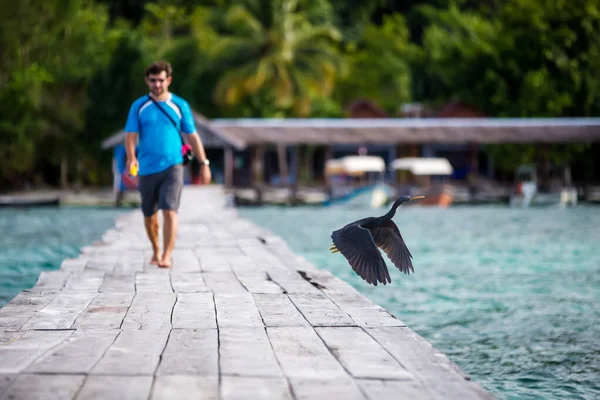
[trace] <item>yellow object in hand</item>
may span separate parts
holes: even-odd
[[[133,176],[137,176],[138,172],[138,165],[134,164],[132,164],[130,168],[130,174]]]

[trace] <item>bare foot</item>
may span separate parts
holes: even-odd
[[[154,253],[151,259],[150,264],[156,265],[160,265],[161,255],[159,251],[158,253]]]
[[[163,257],[158,264],[159,267],[164,268],[171,268],[171,258],[169,257]]]

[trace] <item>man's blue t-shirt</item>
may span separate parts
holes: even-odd
[[[169,119],[146,94],[135,100],[130,109],[124,132],[135,132],[139,134],[138,154],[139,170],[139,175],[143,176],[160,172],[172,166],[183,162],[181,151],[181,141],[180,134]],[[189,104],[185,100],[171,93],[170,99],[157,102],[180,126],[180,130],[187,134],[195,132],[195,125]]]

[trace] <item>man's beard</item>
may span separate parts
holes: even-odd
[[[155,96],[159,96],[163,94],[165,90],[164,88],[158,88],[160,89],[155,89],[154,88],[153,93]]]

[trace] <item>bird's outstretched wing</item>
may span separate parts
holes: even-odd
[[[396,267],[402,272],[409,275],[411,270],[414,273],[413,265],[411,260],[412,256],[405,243],[396,224],[391,220],[385,222],[376,228],[372,229],[371,231],[375,244],[384,251]]]
[[[349,225],[333,232],[331,236],[334,244],[337,248],[348,261],[354,271],[366,281],[376,286],[379,281],[385,284],[391,281],[387,267],[383,258],[373,239],[369,230],[358,225]]]

